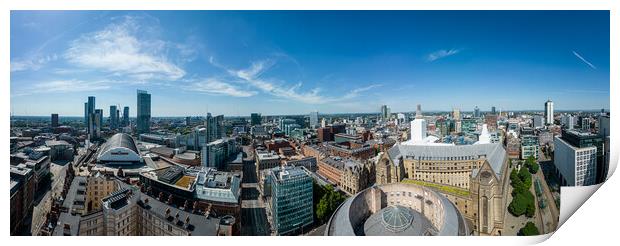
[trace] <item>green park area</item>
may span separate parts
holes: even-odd
[[[511,171],[510,176],[511,185],[513,189],[511,194],[512,196],[512,200],[507,208],[509,212],[516,217],[524,215],[529,218],[531,218],[535,215],[536,207],[535,198],[530,189],[532,185],[532,175],[539,171],[539,166],[534,157],[530,156],[523,164],[519,170],[515,168]],[[521,234],[526,235],[531,235],[538,232],[538,228],[533,223],[529,222],[527,226],[521,229]]]
[[[421,181],[417,180],[406,179],[401,182],[403,183],[410,184],[414,184],[434,189],[440,191],[440,192],[458,196],[469,196],[469,192],[468,190],[452,186],[439,184],[430,182]]]

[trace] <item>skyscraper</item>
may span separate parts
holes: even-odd
[[[151,105],[151,95],[147,91],[141,90],[137,90],[137,133],[146,133],[150,132]]]
[[[125,106],[123,112],[123,126],[127,127],[127,126],[131,125],[129,123],[129,107],[127,106]]]
[[[387,105],[382,105],[381,108],[381,119],[386,120],[389,118],[389,109]]]
[[[113,129],[117,129],[119,125],[118,126],[119,121],[117,113],[117,106],[111,104],[109,113],[110,113],[109,117],[110,125],[110,129],[115,130]]]
[[[94,113],[95,113],[95,97],[93,96],[89,96],[86,105],[86,117],[85,122],[87,122],[87,130],[91,131],[89,130],[93,127],[89,125],[94,123],[96,121],[89,119],[92,118]]]
[[[205,121],[204,124],[206,126],[207,134],[207,138],[206,142],[208,143],[224,137],[224,132],[225,130],[223,125],[224,117],[223,115],[219,115],[214,117],[209,113],[208,113]]]
[[[533,127],[536,128],[542,128],[544,125],[544,121],[543,117],[539,115],[535,115],[533,118]]]
[[[551,125],[554,123],[554,109],[553,102],[549,99],[545,104],[545,123]]]
[[[475,105],[474,112],[474,116],[475,118],[479,118],[480,116],[480,110],[477,105],[476,107]]]
[[[319,123],[318,122],[318,111],[313,111],[315,112],[310,112],[309,117],[309,121],[311,129],[312,128],[317,128]]]
[[[85,124],[87,129],[88,129],[88,125],[89,119],[88,121],[89,115],[88,106],[88,102],[85,102],[84,105],[84,124]]]
[[[89,125],[88,132],[91,139],[96,139],[100,137],[101,135],[101,128],[103,121],[103,110],[101,109],[95,109],[93,113],[89,115],[89,122],[88,127]]]
[[[491,114],[494,115],[496,114],[496,110],[495,106],[492,106],[491,110]]]
[[[251,125],[260,125],[262,122],[262,118],[260,113],[252,113],[251,116]]]
[[[120,127],[121,127],[122,122],[121,122],[120,118],[121,120],[120,115],[120,110],[121,109],[117,108],[115,114],[116,114],[115,119],[116,117],[116,122],[117,128]]]
[[[574,127],[575,121],[575,117],[571,115],[563,115],[561,118],[561,122],[560,122],[562,126],[564,126],[565,129],[572,130]]]
[[[58,114],[51,114],[51,126],[54,127],[58,127],[59,125],[58,118]]]

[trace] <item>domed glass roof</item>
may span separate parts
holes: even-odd
[[[411,209],[398,205],[394,206],[390,206],[382,210],[382,223],[386,229],[392,232],[401,232],[405,230],[412,224],[413,218],[413,214]]]

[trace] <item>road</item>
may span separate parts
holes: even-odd
[[[39,201],[33,208],[31,225],[32,225],[30,229],[31,235],[37,235],[40,229],[44,224],[46,219],[46,215],[50,212],[53,199],[53,197],[58,196],[62,191],[66,174],[66,168],[72,163],[64,161],[62,162],[59,161],[50,163],[50,171],[53,175],[52,182],[51,186],[47,188],[44,193],[41,193],[42,198]]]
[[[548,186],[544,176],[541,169],[534,177],[536,177],[540,180],[543,191],[543,196],[547,202],[547,208],[540,210],[541,215],[544,219],[544,230],[543,228],[544,233],[548,233],[552,232],[556,230],[559,218],[559,211],[557,207],[555,202],[554,197]]]
[[[242,185],[241,183],[242,190],[241,197],[242,201],[241,206],[241,220],[242,222],[241,235],[246,236],[265,236],[271,234],[269,223],[267,216],[266,206],[262,199],[258,190],[258,178],[256,172],[256,167],[251,149],[249,146],[243,146],[243,150],[246,154],[247,158],[244,158],[243,172]]]

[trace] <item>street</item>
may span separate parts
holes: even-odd
[[[53,176],[51,186],[47,187],[44,187],[45,191],[39,194],[40,195],[36,201],[39,201],[35,205],[33,209],[30,232],[31,232],[31,235],[37,235],[40,229],[45,222],[46,218],[46,214],[50,212],[53,198],[61,193],[63,186],[66,174],[66,168],[72,163],[65,161],[57,161],[50,163],[50,172]]]
[[[242,221],[241,236],[265,236],[271,234],[265,206],[264,202],[260,199],[260,194],[257,188],[258,186],[258,178],[256,172],[256,167],[251,149],[249,146],[243,146],[243,150],[246,154],[247,158],[244,159],[243,172],[241,199],[242,199],[241,208],[241,219]]]

